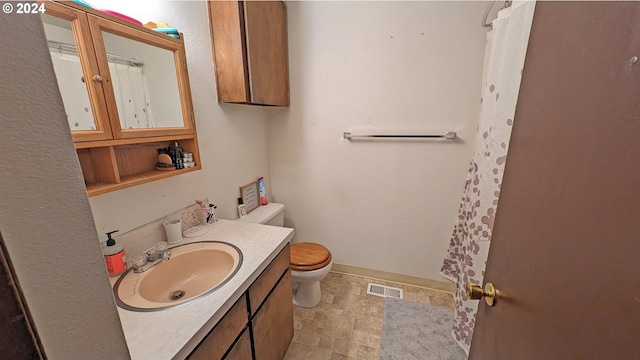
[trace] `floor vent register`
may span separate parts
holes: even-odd
[[[403,299],[403,290],[399,288],[396,288],[377,284],[369,283],[367,289],[367,294],[383,297],[387,297],[399,299]]]

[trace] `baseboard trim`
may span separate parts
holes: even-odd
[[[332,266],[331,272],[342,273],[352,275],[372,278],[409,285],[422,287],[451,293],[455,293],[455,284],[448,281],[442,281],[416,277],[407,275],[401,274],[355,266],[334,263]]]

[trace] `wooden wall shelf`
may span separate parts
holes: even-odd
[[[87,192],[90,197],[122,189],[129,187],[146,183],[170,177],[184,174],[201,169],[200,165],[193,168],[170,171],[159,171],[155,170],[122,177],[120,183],[93,183],[87,184]]]

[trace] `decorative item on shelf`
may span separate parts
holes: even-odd
[[[267,198],[265,182],[263,177],[261,177],[257,180],[258,184],[260,203],[262,205],[266,205],[268,204],[268,200]]]
[[[140,21],[123,14],[117,12],[112,10],[104,9],[98,9],[102,12],[119,18],[124,20],[138,25],[142,25],[142,21],[141,23]]]
[[[162,23],[148,22],[143,25],[144,27],[152,30],[158,32],[163,33],[173,38],[179,39],[180,37],[179,31],[175,28],[171,27],[168,23]]]
[[[170,27],[168,23],[157,23],[149,21],[143,25],[144,27],[150,29],[161,28]]]
[[[80,0],[74,0],[72,1],[78,4],[92,9],[97,9],[94,6],[84,1]]]
[[[163,33],[168,36],[174,38],[179,39],[180,37],[179,32],[176,28],[172,28],[166,27],[168,28],[157,28],[151,29],[157,32]]]
[[[167,149],[168,154],[170,155],[174,165],[175,165],[176,169],[182,169],[184,168],[183,161],[183,151],[178,141],[174,141]]]
[[[193,158],[193,154],[189,152],[184,152],[183,155],[183,164],[184,168],[191,168],[195,167],[195,163]]]
[[[159,149],[158,152],[159,152],[158,157],[158,161],[156,165],[156,170],[165,171],[177,170],[170,156],[164,152],[164,149]]]
[[[240,194],[242,201],[245,206],[248,214],[249,213],[258,207],[260,203],[259,201],[259,197],[257,181],[254,181],[250,183],[240,187]]]

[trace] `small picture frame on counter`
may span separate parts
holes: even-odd
[[[260,206],[259,198],[259,194],[257,180],[240,187],[240,195],[248,213],[249,213],[255,209]]]

